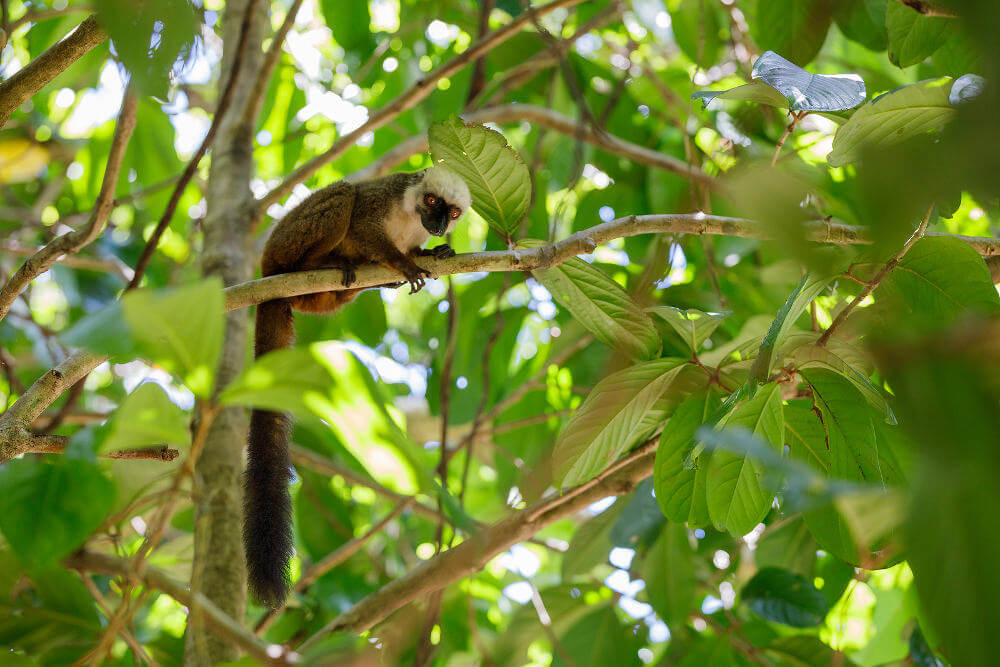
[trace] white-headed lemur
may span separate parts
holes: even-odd
[[[456,253],[446,244],[427,250],[420,247],[431,235],[444,236],[472,204],[468,186],[459,176],[441,166],[414,173],[399,173],[359,183],[342,181],[315,192],[279,221],[264,248],[261,263],[263,276],[320,268],[341,268],[345,287],[353,283],[357,265],[374,262],[401,272],[414,293],[422,288],[429,273],[414,262],[414,257],[450,257]],[[290,420],[286,414],[256,409],[251,414],[248,442],[248,464],[245,480],[244,519],[243,533],[250,592],[261,604],[274,608],[284,603],[289,587],[289,563],[293,550],[292,507],[288,486],[290,479],[289,434]],[[256,315],[255,357],[294,343],[293,310],[330,314],[352,301],[361,289],[347,289],[278,299],[259,304]]]

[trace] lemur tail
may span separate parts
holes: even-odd
[[[260,603],[273,609],[284,604],[290,585],[289,564],[293,552],[292,505],[288,487],[290,476],[289,438],[290,420],[286,414],[256,409],[251,412],[248,442],[248,463],[244,481],[244,515],[243,536],[248,572],[248,582],[251,595]],[[293,319],[290,300],[280,299],[259,304],[256,315],[255,356],[259,357],[270,351],[290,346],[294,339]]]

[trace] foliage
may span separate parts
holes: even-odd
[[[227,314],[222,284],[198,276],[214,202],[204,199],[212,153],[186,187],[139,290],[123,290],[179,175],[209,127],[227,73],[220,67],[222,0],[68,3],[7,1],[2,78],[36,59],[94,8],[111,41],[82,56],[14,113],[0,134],[0,275],[13,273],[26,252],[85,222],[99,194],[126,76],[142,94],[108,229],[82,251],[35,279],[0,324],[0,401],[8,408],[78,347],[109,357],[30,426],[69,439],[64,454],[27,454],[0,466],[0,638],[13,664],[69,664],[84,658],[109,664],[182,663],[186,608],[158,587],[65,566],[78,550],[147,562],[177,581],[192,581],[194,513],[189,498],[213,481],[183,477],[188,454],[197,455],[200,427],[221,406],[254,406],[294,414],[295,579],[316,575],[261,632],[262,641],[293,648],[308,640],[318,663],[369,650],[386,664],[548,664],[777,665],[992,664],[998,580],[1000,309],[996,255],[1000,138],[995,121],[1000,55],[993,42],[1000,11],[991,1],[904,3],[897,0],[646,0],[578,3],[531,19],[520,2],[497,1],[486,29],[526,19],[515,35],[443,78],[432,75],[480,38],[479,2],[305,0],[264,92],[254,140],[252,189],[258,197],[371,118],[382,123],[310,176],[235,243],[253,243],[310,191],[387,160],[410,171],[442,163],[468,182],[474,205],[448,240],[458,252],[507,251],[514,257],[604,222],[622,221],[622,237],[533,272],[468,273],[430,282],[420,294],[370,290],[334,317],[296,314],[297,345],[248,363],[234,381],[219,381],[224,337],[245,310]],[[478,538],[483,550],[366,637],[319,633],[331,620],[427,561]],[[749,238],[724,221],[707,234],[628,234],[630,215],[697,212],[756,220]],[[531,539],[493,551],[491,523],[538,521]],[[548,510],[597,485],[609,498],[548,523]],[[567,130],[519,119],[518,105],[550,109],[580,127]],[[107,454],[162,445],[180,450],[174,461],[106,459]],[[843,224],[866,243],[817,243],[817,231]],[[685,162],[712,180],[687,180],[650,156]],[[502,123],[472,124],[457,115],[502,107]],[[271,1],[269,33],[279,28],[290,3]],[[164,539],[145,555],[144,539],[160,518]],[[252,603],[239,622],[251,629],[266,612]],[[615,476],[634,459],[646,467],[626,482]],[[418,104],[393,102],[415,87],[429,94]],[[426,154],[404,152],[411,137],[430,147]],[[315,567],[354,546],[328,571]],[[957,235],[994,239],[975,248]],[[403,501],[406,508],[369,535]]]

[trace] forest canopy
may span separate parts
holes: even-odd
[[[144,0],[0,0],[0,660],[0,664],[831,665],[992,665],[1000,595],[1000,239],[999,6],[988,0]],[[251,313],[268,300],[344,289],[345,271],[331,268],[261,277],[260,254],[275,224],[325,185],[443,166],[467,183],[473,204],[445,239],[458,255],[415,259],[432,276],[420,292],[383,286],[404,279],[386,265],[361,265],[350,288],[369,288],[335,315],[295,314],[295,345],[254,359]],[[272,610],[248,597],[241,535],[244,453],[250,407],[291,414],[294,552],[289,601]]]

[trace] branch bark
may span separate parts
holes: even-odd
[[[553,244],[536,248],[463,254],[441,260],[426,258],[419,261],[435,277],[456,273],[488,271],[526,271],[553,266],[581,254],[593,251],[596,246],[616,238],[649,233],[660,233],[732,236],[761,239],[770,238],[759,223],[746,219],[709,216],[700,213],[633,216],[618,219],[581,231]],[[22,435],[39,415],[80,377],[100,364],[105,358],[79,350],[57,368],[36,381],[6,413],[0,414],[0,463],[26,450],[27,441]],[[244,308],[272,299],[325,291],[344,290],[341,271],[334,269],[290,273],[236,284],[225,289],[227,311]],[[864,229],[833,221],[821,221],[807,224],[807,235],[812,241],[840,245],[867,244],[871,242]],[[396,272],[379,266],[369,265],[358,268],[352,288],[371,287],[400,280]],[[1000,257],[1000,238],[953,236],[967,243],[985,258]]]
[[[642,445],[595,479],[554,499],[544,500],[474,534],[457,546],[435,556],[362,600],[317,633],[300,647],[304,650],[335,632],[362,632],[372,627],[415,599],[423,598],[464,577],[479,571],[496,555],[529,538],[550,524],[575,514],[601,498],[626,494],[652,473],[656,444],[655,440]]]
[[[193,592],[158,567],[146,566],[141,574],[132,570],[128,560],[82,550],[70,556],[64,562],[67,568],[112,576],[123,577],[137,583],[162,591],[193,612],[199,613],[217,636],[237,645],[250,656],[264,664],[294,664],[298,658],[297,654],[285,650],[280,646],[260,641],[231,616],[227,614],[200,592]]]
[[[26,66],[0,84],[0,129],[4,126],[16,109],[82,56],[107,39],[107,34],[97,21],[96,16],[92,15],[86,19],[71,33],[47,50]]]
[[[438,81],[455,74],[490,50],[518,33],[533,18],[526,12],[522,12],[518,17],[505,26],[488,34],[471,45],[468,49],[442,65],[372,115],[367,122],[337,140],[327,151],[305,163],[288,176],[258,202],[253,221],[259,220],[263,212],[271,205],[278,202],[290,193],[295,186],[312,176],[318,169],[347,152],[363,135],[383,127],[404,112],[412,108],[432,93]],[[554,0],[535,9],[534,15],[541,16],[557,9],[577,5],[583,0]]]
[[[53,240],[32,256],[11,276],[0,292],[0,321],[4,318],[17,297],[32,280],[52,267],[61,256],[77,252],[99,236],[113,207],[114,194],[123,158],[136,123],[137,100],[135,92],[130,86],[125,93],[110,151],[100,192],[88,222],[81,228],[63,235]]]

